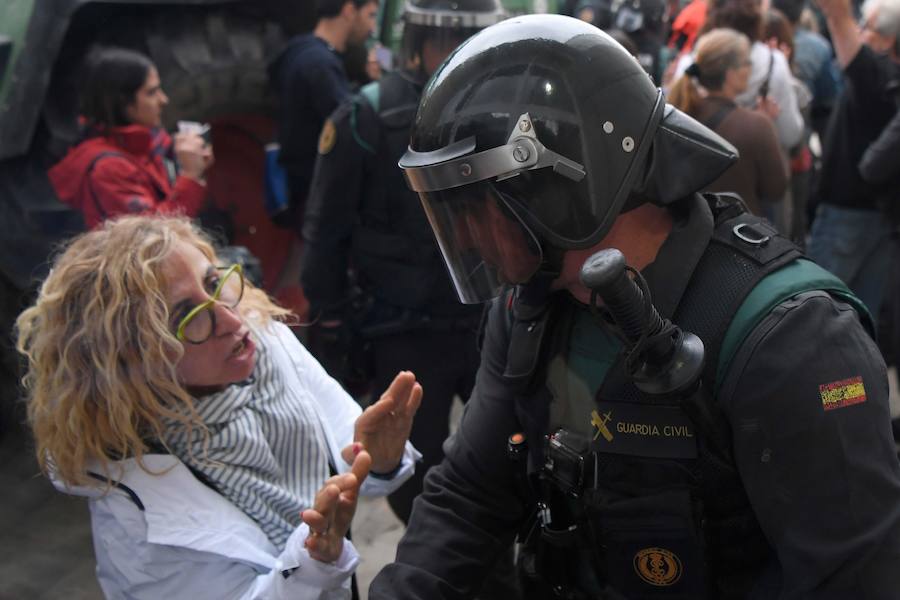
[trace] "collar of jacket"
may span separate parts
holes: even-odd
[[[154,143],[159,136],[159,129],[155,128],[152,129],[145,126],[132,124],[126,126],[110,128],[101,132],[96,132],[101,136],[114,145],[131,154],[139,156],[149,155],[154,146]]]

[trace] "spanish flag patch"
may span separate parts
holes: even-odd
[[[826,384],[820,385],[819,390],[825,412],[826,411],[861,403],[866,401],[866,394],[861,375],[850,378]]]

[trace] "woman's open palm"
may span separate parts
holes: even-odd
[[[409,437],[414,416],[421,403],[423,391],[412,372],[403,371],[398,374],[379,400],[367,408],[356,420],[354,440],[361,443],[363,447],[372,457],[372,473],[389,473],[397,467],[402,457],[405,445]],[[352,445],[343,451],[345,460],[352,456]]]

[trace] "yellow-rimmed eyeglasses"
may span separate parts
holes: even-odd
[[[241,301],[244,289],[244,279],[241,265],[234,264],[226,269],[219,269],[221,276],[210,280],[210,285],[215,285],[215,289],[209,299],[193,308],[180,320],[176,332],[176,337],[181,341],[196,344],[203,343],[211,337],[216,328],[215,304],[219,303],[233,310]]]

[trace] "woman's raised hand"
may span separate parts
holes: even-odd
[[[301,518],[309,527],[310,533],[304,543],[311,557],[322,562],[334,562],[339,558],[343,549],[344,538],[349,528],[356,509],[360,485],[369,473],[372,461],[368,453],[357,446],[357,453],[351,467],[351,472],[329,478],[317,493],[313,508],[301,512]]]
[[[390,473],[398,466],[403,455],[405,444],[409,437],[414,416],[421,403],[423,390],[412,372],[402,371],[395,378],[389,387],[381,396],[379,400],[367,408],[356,420],[354,440],[360,443],[372,457],[372,473]],[[349,464],[353,445],[344,449],[342,454]]]

